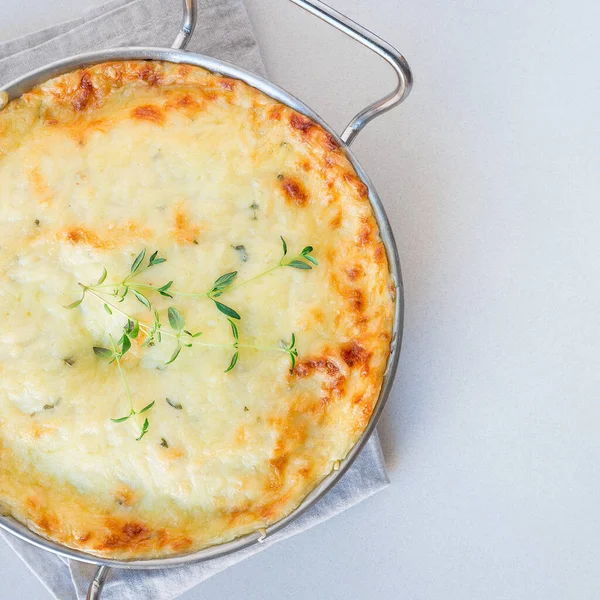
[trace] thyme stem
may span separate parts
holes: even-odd
[[[124,383],[128,399],[130,408],[130,415],[135,414],[132,397],[128,383],[123,371],[120,360],[119,352],[118,352],[112,335],[109,335],[116,362],[118,367],[119,372]]]
[[[137,321],[141,330],[148,334],[152,328],[122,310],[117,306],[101,297],[98,293],[86,286],[79,284],[93,297],[100,302],[104,304],[108,304],[113,310],[119,313],[128,320]],[[249,344],[237,344],[241,348],[246,348],[269,351],[277,351],[286,352],[286,350],[278,347],[261,346]],[[195,341],[189,341],[195,346],[199,346],[211,348],[232,348],[232,343],[227,344],[211,343]],[[167,330],[161,329],[161,334],[166,335],[178,340],[180,339],[180,335],[171,332]],[[111,342],[114,344],[111,335]]]
[[[287,262],[283,262],[283,257],[278,264],[262,272],[247,280],[232,286],[224,288],[221,295],[231,292],[259,279],[276,270],[282,267],[288,266],[290,262],[302,258],[303,254],[299,254],[293,257]],[[95,285],[89,286],[88,289],[128,287],[134,289],[138,288],[143,289],[149,289],[155,291],[159,291],[159,286],[154,286],[147,284],[127,283],[131,275],[121,282],[117,283]],[[190,293],[182,292],[169,288],[168,293],[174,296],[191,297],[209,297],[209,293],[205,292],[201,293]],[[149,267],[144,267],[135,274],[137,276]]]
[[[225,293],[230,292],[256,280],[276,270],[283,266],[281,263],[249,279],[231,287],[230,287],[222,292]]]

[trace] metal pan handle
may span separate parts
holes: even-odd
[[[197,11],[196,0],[183,0],[183,16],[178,34],[171,47],[174,49],[184,50],[189,42],[196,25],[197,17]]]
[[[91,583],[86,596],[86,600],[99,600],[105,581],[110,571],[109,567],[105,566],[100,566],[97,570],[95,575]]]
[[[406,60],[395,48],[376,35],[339,12],[318,0],[289,0],[293,3],[331,25],[362,44],[386,60],[395,71],[397,78],[397,83],[394,90],[382,98],[374,102],[355,115],[340,136],[347,145],[351,144],[358,134],[369,121],[404,101],[409,94],[412,86],[412,73]],[[185,49],[195,28],[197,17],[197,11],[196,0],[183,0],[183,16],[179,32],[171,48],[176,49]]]
[[[389,94],[367,106],[354,117],[343,131],[340,137],[347,145],[351,144],[361,130],[369,121],[404,101],[409,94],[412,86],[412,76],[410,68],[404,57],[392,46],[376,35],[319,0],[289,0],[295,4],[326,22],[362,44],[383,58],[391,65],[395,72],[398,80],[395,89]]]

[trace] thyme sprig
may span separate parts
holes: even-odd
[[[241,348],[286,352],[290,360],[290,372],[293,372],[298,354],[296,347],[296,335],[292,333],[289,345],[283,341],[280,347],[272,347],[241,343],[238,327],[234,320],[242,319],[238,312],[218,299],[224,294],[258,279],[282,267],[289,267],[307,271],[319,262],[312,256],[313,246],[307,246],[297,255],[288,258],[288,248],[285,239],[281,236],[282,254],[278,264],[246,281],[234,285],[238,271],[228,272],[216,279],[211,289],[207,292],[199,294],[180,292],[173,289],[173,280],[159,286],[135,282],[135,278],[153,266],[166,262],[166,258],[160,257],[157,250],[149,258],[145,265],[146,249],[142,250],[132,263],[129,274],[118,283],[105,283],[108,275],[105,266],[97,283],[89,285],[78,284],[81,290],[81,297],[64,308],[72,309],[80,305],[88,294],[103,305],[105,312],[112,317],[116,313],[127,319],[120,338],[115,344],[114,338],[110,335],[112,349],[96,346],[92,349],[98,358],[116,363],[124,385],[129,405],[129,412],[126,416],[110,419],[116,423],[124,422],[133,416],[143,414],[154,406],[154,400],[139,411],[135,410],[132,395],[121,362],[122,358],[131,348],[133,340],[143,333],[146,338],[140,347],[147,347],[162,343],[163,335],[176,340],[176,346],[165,366],[173,363],[179,356],[183,347],[190,348],[195,345],[213,348],[232,348],[234,352],[225,373],[230,371],[237,365]],[[211,300],[219,311],[226,316],[231,328],[233,340],[229,345],[197,341],[203,332],[193,333],[185,328],[185,320],[181,312],[174,306],[168,307],[167,314],[170,330],[164,328],[158,311],[140,290],[154,291],[164,297],[172,298],[176,295],[192,297],[205,297]],[[144,307],[153,312],[152,324],[142,322],[119,307],[130,292]],[[146,417],[137,440],[141,440],[149,430],[149,421]],[[102,294],[114,297],[117,304],[108,300]]]
[[[291,364],[290,369],[290,373],[293,372],[298,354],[296,347],[296,338],[293,332],[291,336],[291,341],[289,346],[284,345],[284,350],[288,353],[290,360]]]
[[[183,316],[176,307],[168,307],[168,318],[171,329],[175,332],[175,336],[177,340],[177,345],[170,359],[164,364],[168,365],[174,362],[179,355],[183,346],[190,348],[194,345],[188,340],[197,338],[202,335],[202,332],[198,332],[194,334],[189,331],[184,329],[185,323]],[[184,336],[184,340],[182,343],[182,336]]]
[[[318,262],[312,255],[314,248],[311,246],[305,246],[301,252],[294,256],[286,258],[288,253],[288,248],[286,240],[281,235],[280,237],[282,244],[282,255],[278,263],[274,266],[260,273],[255,276],[232,287],[228,287],[226,291],[231,292],[259,279],[283,267],[288,267],[303,270],[311,270],[313,265],[318,267]]]
[[[129,326],[129,321],[123,330],[123,334],[119,341],[115,343],[113,336],[109,335],[111,343],[112,349],[97,346],[93,347],[93,351],[96,356],[103,360],[108,360],[109,364],[116,362],[121,377],[124,384],[129,405],[129,413],[123,417],[115,418],[111,418],[112,422],[118,423],[127,421],[132,416],[138,414],[142,414],[154,407],[155,401],[153,401],[137,412],[134,407],[132,395],[121,364],[121,360],[131,347],[131,343],[130,336],[133,331]],[[137,439],[138,441],[147,433],[149,425],[147,417],[142,426],[140,435]]]
[[[177,331],[171,331],[163,329],[158,312],[155,309],[155,316],[152,326],[137,320],[137,319],[110,302],[106,302],[98,293],[88,289],[87,293],[92,297],[100,302],[108,304],[113,310],[128,319],[128,323],[136,327],[146,335],[146,339],[142,345],[142,347],[162,342],[162,336],[165,335],[171,338],[180,339],[182,336],[185,341],[184,346],[191,347],[195,345],[210,348],[242,348],[269,351],[273,351],[288,352],[289,348],[258,345],[254,344],[244,344],[235,339],[233,343],[228,344],[201,342],[196,339],[190,342],[190,338],[198,338],[203,332],[198,332],[194,334],[187,330]]]
[[[228,318],[229,323],[230,323],[234,340],[233,345],[235,351],[233,355],[230,363],[228,367],[225,371],[226,373],[233,369],[237,363],[239,355],[239,334],[238,329],[235,323],[232,319]]]
[[[137,300],[150,311],[152,309],[150,301],[139,289],[149,289],[157,292],[165,297],[172,298],[168,291],[174,281],[170,281],[161,286],[152,286],[131,281],[136,277],[150,268],[159,264],[166,262],[166,258],[158,257],[158,251],[155,251],[150,257],[147,264],[143,266],[143,262],[146,255],[146,249],[143,249],[134,260],[131,266],[129,274],[125,278],[119,282],[113,283],[105,283],[107,276],[107,270],[103,266],[103,271],[97,283],[85,286],[79,282],[79,286],[83,289],[81,298],[64,307],[70,309],[74,308],[82,302],[85,296],[86,291],[108,288],[112,289],[111,295],[115,297],[121,304],[125,299],[130,291]],[[108,314],[112,314],[110,307],[105,305],[105,309]]]
[[[232,308],[224,304],[216,299],[229,289],[236,277],[238,272],[234,271],[225,274],[221,276],[215,281],[211,290],[206,294],[208,298],[212,300],[218,310],[229,318],[240,320],[241,318],[238,312]]]
[[[136,277],[151,267],[166,262],[165,258],[158,256],[158,251],[154,252],[149,259],[147,265],[143,266],[146,250],[142,250],[132,264],[129,275],[122,282],[104,284],[107,275],[105,267],[100,278],[96,284],[86,286],[86,289],[93,290],[101,288],[113,288],[112,295],[118,298],[119,302],[123,302],[129,291],[150,311],[152,307],[150,301],[140,290],[147,290],[156,292],[165,297],[171,298],[175,296],[192,297],[198,298],[205,297],[212,300],[218,310],[229,318],[240,320],[241,316],[236,310],[217,299],[223,295],[257,280],[282,267],[288,267],[303,270],[311,270],[313,265],[318,267],[318,261],[312,256],[313,246],[305,246],[299,254],[287,258],[288,248],[286,240],[280,235],[282,246],[282,255],[278,263],[272,267],[243,282],[233,285],[238,275],[237,271],[226,273],[217,278],[208,292],[194,293],[183,292],[173,288],[173,280],[161,286],[155,286],[131,281]],[[82,297],[64,308],[74,308],[80,304],[85,294],[85,288]]]
[[[232,319],[228,318],[233,336],[233,342],[229,344],[205,343],[197,340],[203,332],[193,333],[186,329],[183,315],[174,307],[169,307],[167,312],[170,327],[173,331],[163,330],[158,311],[154,310],[155,317],[151,326],[139,321],[118,307],[105,301],[96,291],[84,289],[84,296],[86,291],[95,299],[127,318],[127,322],[123,329],[123,334],[116,344],[113,335],[109,336],[113,350],[98,346],[92,348],[97,357],[110,363],[116,362],[121,377],[124,385],[129,405],[129,412],[125,416],[111,419],[115,423],[125,422],[132,416],[141,414],[151,409],[155,405],[154,400],[137,412],[134,407],[133,398],[120,361],[132,346],[131,339],[137,338],[141,331],[147,336],[142,347],[162,341],[162,334],[177,339],[177,345],[169,361],[164,364],[169,365],[176,360],[180,353],[183,346],[190,348],[196,345],[212,348],[234,348],[234,353],[225,373],[230,371],[237,365],[240,348],[268,351],[277,351],[287,353],[290,359],[290,372],[293,372],[298,351],[295,346],[296,338],[293,332],[290,345],[282,344],[282,348],[240,343],[238,327]],[[143,424],[137,441],[141,440],[148,431],[149,427],[149,422],[147,417]]]

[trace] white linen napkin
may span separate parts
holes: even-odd
[[[0,43],[0,86],[23,74],[58,59],[89,50],[129,45],[154,46],[170,46],[176,35],[181,18],[181,6],[179,0],[112,0],[106,4],[88,10],[83,17],[11,41]],[[167,569],[145,570],[112,570],[102,595],[103,600],[169,600],[177,597],[213,575],[279,541],[310,528],[356,504],[389,484],[378,438],[375,433],[352,466],[329,494],[299,518],[261,543],[233,554],[201,563]],[[188,49],[229,61],[263,75],[264,67],[242,0],[200,0],[198,23]],[[0,529],[0,544],[3,537],[56,599],[63,600],[84,600],[96,566],[62,558],[24,542]]]

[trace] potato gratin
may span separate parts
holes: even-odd
[[[244,83],[186,65],[133,61],[101,64],[54,78],[0,109],[0,507],[46,538],[100,556],[124,559],[160,557],[194,551],[266,527],[290,513],[352,447],[368,423],[378,397],[390,348],[395,292],[366,188],[333,138],[317,124]]]

